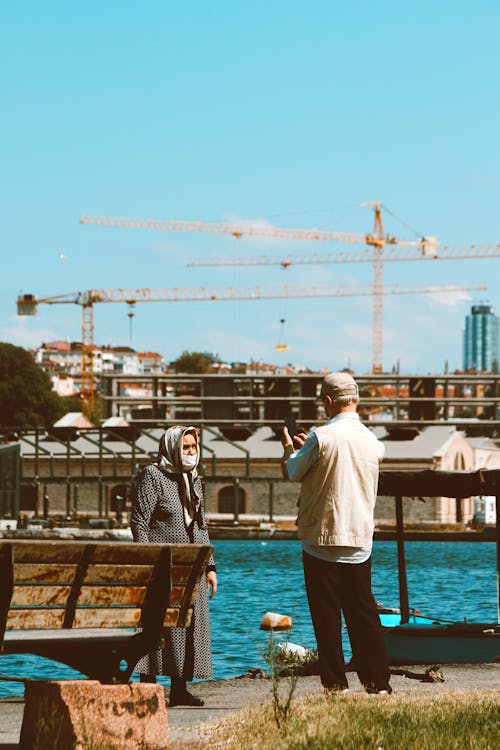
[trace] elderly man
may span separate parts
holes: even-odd
[[[297,523],[299,536],[303,544],[303,561],[305,581],[310,610],[318,647],[321,681],[326,690],[344,692],[348,690],[341,639],[341,611],[346,622],[357,673],[367,693],[384,694],[391,692],[384,639],[371,587],[371,553],[374,525],[374,510],[377,492],[379,465],[384,453],[384,446],[361,422],[357,413],[359,396],[356,381],[347,372],[333,372],[324,378],[321,388],[321,397],[328,421],[309,434],[290,435],[287,428],[283,428],[283,448],[282,471],[285,478],[301,482]]]

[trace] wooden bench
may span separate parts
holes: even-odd
[[[189,627],[198,583],[212,550],[210,545],[145,544],[113,542],[0,540],[0,654],[30,653],[64,663],[92,679],[105,683],[127,683],[138,661],[145,653],[158,647],[165,627]]]

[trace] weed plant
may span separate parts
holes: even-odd
[[[269,637],[266,650],[264,651],[263,656],[269,667],[271,682],[271,690],[273,713],[277,728],[280,729],[290,718],[292,706],[292,700],[298,680],[298,675],[295,670],[290,668],[296,662],[296,655],[282,649],[276,642],[273,631],[271,631]]]

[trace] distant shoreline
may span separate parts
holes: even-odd
[[[468,531],[405,529],[404,538],[408,541],[433,541],[480,542],[496,542],[496,529],[492,527],[478,531],[472,530]],[[247,539],[266,540],[297,540],[297,532],[293,530],[276,528],[272,529],[246,528],[242,526],[234,526],[232,527],[209,527],[209,535],[212,540],[237,539],[243,540]],[[374,541],[393,541],[397,539],[396,531],[387,529],[376,529],[374,533]]]
[[[45,539],[106,540],[115,539],[119,541],[131,541],[131,536],[128,528],[104,529],[66,528],[61,528],[29,530],[24,529],[0,531],[0,538],[7,539],[24,539],[28,540]],[[268,524],[264,527],[242,523],[219,525],[208,525],[210,540],[260,540],[264,541],[283,540],[297,540],[297,533],[295,528],[282,528]],[[412,527],[405,529],[404,536],[405,541],[490,542],[496,542],[496,529],[493,525],[478,530],[426,529]],[[379,528],[374,531],[374,541],[393,541],[397,539],[396,530],[391,528]]]

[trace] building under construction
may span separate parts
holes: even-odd
[[[0,517],[20,515],[47,523],[52,516],[74,521],[85,517],[95,523],[117,514],[123,523],[129,511],[132,487],[140,468],[155,458],[161,432],[172,423],[194,424],[200,428],[206,503],[209,518],[294,519],[299,488],[282,480],[280,466],[281,449],[280,434],[284,419],[291,414],[305,431],[325,421],[319,394],[323,374],[285,375],[187,375],[151,374],[140,376],[103,376],[103,398],[107,417],[96,427],[80,414],[70,415],[51,429],[4,434],[3,443],[19,451],[18,504],[13,501],[14,495],[7,486],[0,500]],[[356,377],[360,388],[360,416],[386,446],[383,468],[389,470],[434,469],[448,471],[491,469],[500,467],[500,450],[498,414],[500,375],[447,375],[423,378],[397,375]],[[425,503],[413,503],[406,516],[409,521],[445,524],[470,522],[474,515],[474,498],[428,498]],[[394,519],[393,503],[379,498],[376,521],[391,524]]]

